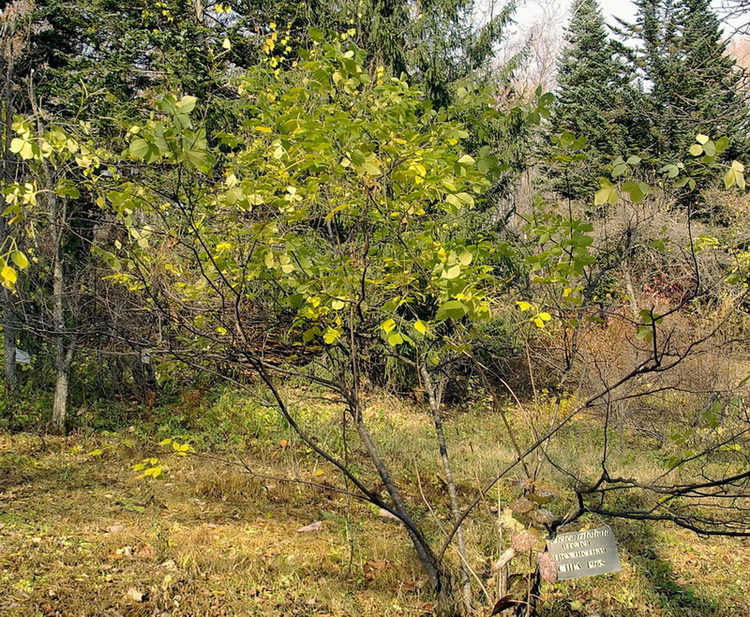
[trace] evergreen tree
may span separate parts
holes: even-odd
[[[304,13],[294,16],[291,30],[312,26],[336,32],[352,31],[357,44],[368,50],[371,63],[385,66],[396,76],[406,74],[411,82],[422,88],[436,107],[446,106],[451,99],[455,83],[466,77],[475,77],[485,69],[484,78],[489,76],[490,63],[515,9],[514,1],[505,5],[482,26],[476,26],[475,0],[435,0],[419,4],[406,0],[320,0],[305,4]]]
[[[557,99],[553,107],[550,127],[553,134],[571,133],[587,140],[587,160],[566,165],[564,171],[557,170],[553,173],[564,176],[557,179],[556,187],[567,196],[576,198],[591,194],[598,186],[596,178],[604,173],[604,168],[615,156],[627,154],[639,148],[634,128],[638,123],[638,92],[631,84],[632,72],[608,37],[606,24],[597,0],[575,0],[572,9],[573,13],[566,33],[567,45],[559,59]]]
[[[738,156],[747,151],[748,107],[740,85],[745,75],[736,66],[734,59],[726,53],[727,41],[723,39],[720,21],[711,8],[709,0],[635,0],[638,12],[635,24],[624,24],[626,33],[641,40],[634,57],[644,79],[650,86],[644,111],[647,115],[649,149],[655,156],[658,163],[681,157],[699,133],[732,138],[729,156]]]

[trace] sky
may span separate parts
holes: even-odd
[[[500,63],[510,58],[524,47],[525,43],[530,40],[536,41],[530,57],[526,62],[523,81],[530,87],[540,83],[547,87],[553,86],[557,54],[563,42],[563,31],[569,20],[569,8],[572,0],[519,0],[514,17],[515,25],[509,28],[506,43],[499,55]],[[598,0],[606,20],[611,25],[617,25],[615,17],[629,22],[633,20],[636,10],[633,2],[626,0]],[[478,0],[476,6],[480,23],[499,12],[507,0]],[[740,26],[743,20],[738,20],[735,26]],[[729,35],[731,27],[724,31]],[[720,0],[715,0],[714,5],[719,4]],[[746,16],[745,23],[750,16]]]
[[[549,4],[555,5],[566,12],[570,2],[565,0],[548,2],[540,2],[536,0],[522,0],[519,5],[516,15],[518,22],[524,22],[533,19],[535,15],[540,13],[540,5]],[[613,21],[610,17],[614,16],[622,18],[631,18],[634,13],[634,5],[630,2],[626,0],[600,0],[599,3],[606,17],[608,22]]]
[[[561,15],[563,19],[559,22],[561,29],[567,22],[570,0],[519,0],[516,15],[516,20],[521,27],[534,22],[545,10],[554,12]],[[635,6],[630,0],[598,0],[608,23],[615,24],[614,16],[627,20],[631,20],[635,13]],[[497,0],[483,0],[483,3],[489,5],[494,1],[498,5],[502,3]],[[721,2],[714,2],[715,7]]]

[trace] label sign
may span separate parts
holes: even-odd
[[[599,575],[619,571],[621,566],[614,533],[608,525],[600,528],[584,531],[559,534],[554,540],[548,540],[547,544],[548,550],[557,565],[558,579],[562,580]]]

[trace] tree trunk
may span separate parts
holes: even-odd
[[[444,568],[431,548],[425,537],[417,531],[403,498],[382,458],[362,417],[361,409],[350,409],[357,432],[387,491],[393,503],[394,508],[402,519],[411,523],[411,527],[407,526],[408,535],[429,578],[438,603],[438,613],[446,617],[455,615],[455,603],[452,593],[452,587],[449,573]]]
[[[3,58],[5,65],[5,75],[3,93],[4,121],[3,180],[7,185],[15,180],[11,161],[14,157],[10,151],[14,105],[12,87],[15,69],[13,42],[15,31],[13,18],[10,19],[4,32],[3,49]],[[6,391],[11,392],[16,390],[18,384],[16,358],[16,332],[11,293],[7,288],[3,288],[0,298],[1,315],[3,334],[3,360]],[[0,249],[4,249],[9,236],[8,224],[4,216],[0,216]]]
[[[56,434],[64,434],[66,431],[66,427],[68,412],[68,399],[72,360],[74,353],[74,348],[72,343],[66,350],[64,340],[57,342],[57,368],[55,390],[52,412],[51,427],[51,431]]]
[[[428,370],[422,365],[420,371],[428,397],[432,417],[438,441],[438,445],[449,495],[454,523],[458,524],[461,514],[456,487],[449,456],[443,426],[441,404],[442,395],[437,393]],[[465,538],[463,529],[460,525],[456,533],[457,545],[460,560],[462,592],[462,611],[464,615],[470,614],[472,603],[472,593],[469,568],[468,568]]]
[[[8,289],[3,288],[0,302],[2,310],[3,348],[4,350],[3,359],[5,382],[5,387],[8,392],[14,392],[18,386],[18,381],[16,357],[16,333],[15,316],[13,310],[12,297],[11,293]],[[3,239],[3,231],[0,229],[0,243]]]
[[[71,368],[74,351],[74,343],[68,338],[65,316],[64,294],[65,290],[65,276],[63,250],[64,231],[67,211],[65,200],[52,195],[50,199],[50,216],[53,232],[53,275],[52,318],[54,329],[56,371],[56,378],[55,391],[52,414],[51,429],[54,433],[63,434],[66,430],[68,411],[68,399]]]

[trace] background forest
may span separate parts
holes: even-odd
[[[2,131],[0,266],[4,391],[0,401],[0,610],[9,615],[660,615],[747,615],[750,511],[749,205],[743,164],[750,159],[748,84],[723,18],[740,25],[750,9],[743,0],[716,7],[706,0],[635,0],[635,19],[608,25],[596,0],[573,0],[559,53],[539,35],[514,48],[507,42],[517,8],[463,0],[266,2],[19,0],[3,4],[0,16]],[[620,542],[621,572],[562,582],[544,542],[557,534],[611,524]],[[542,83],[541,67],[555,64],[554,84]]]

